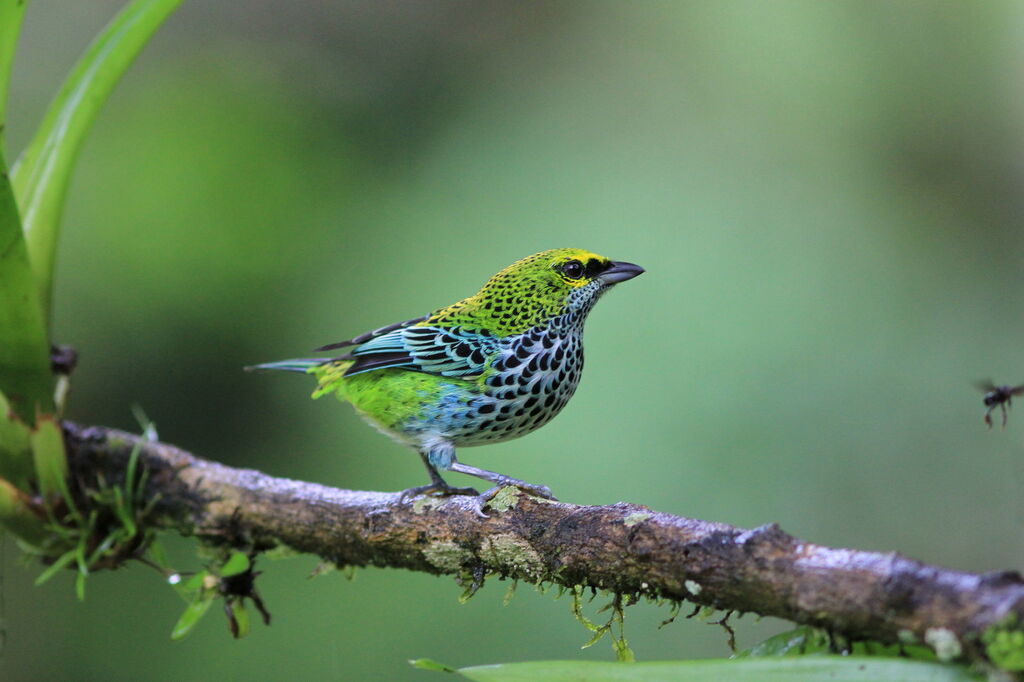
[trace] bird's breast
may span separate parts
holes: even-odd
[[[563,408],[574,392],[579,382],[583,364],[582,336],[577,333],[561,334],[542,328],[535,328],[502,344],[482,382],[483,394],[476,402],[477,419],[472,431],[457,439],[466,445],[494,442],[519,437],[545,424]]]

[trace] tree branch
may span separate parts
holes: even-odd
[[[258,548],[281,545],[343,565],[374,565],[465,577],[498,574],[534,583],[549,582],[568,587],[588,586],[630,595],[690,602],[728,611],[753,612],[820,627],[853,640],[868,639],[888,643],[927,642],[944,658],[986,659],[984,632],[1015,631],[1024,620],[1024,579],[1014,571],[977,575],[934,567],[898,555],[830,548],[799,541],[772,524],[751,530],[653,512],[639,505],[582,506],[545,501],[507,489],[497,496],[484,519],[466,497],[400,499],[399,493],[349,491],[268,476],[253,470],[236,469],[201,459],[177,448],[111,429],[64,423],[73,477],[81,486],[101,473],[110,483],[123,481],[132,447],[140,447],[139,463],[149,470],[145,495],[159,496],[150,523],[209,541]]]

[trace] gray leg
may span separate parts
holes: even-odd
[[[479,494],[474,488],[468,487],[463,488],[450,486],[440,475],[431,460],[430,454],[420,451],[420,456],[429,473],[432,483],[427,485],[411,488],[403,491],[401,496],[402,500],[422,494],[436,494],[440,496],[459,495],[465,495],[478,496]]]
[[[552,500],[556,499],[547,486],[531,484],[505,475],[463,464],[457,461],[453,461],[449,470],[483,479],[495,484],[495,488],[486,492],[483,497],[489,498],[493,497],[501,487],[513,486],[533,495]]]

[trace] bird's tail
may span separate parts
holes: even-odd
[[[311,368],[317,367],[329,361],[323,358],[299,358],[248,366],[243,369],[248,372],[259,371],[287,371],[304,373],[308,373]]]

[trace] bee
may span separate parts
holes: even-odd
[[[976,383],[978,388],[984,392],[983,403],[987,409],[983,420],[991,430],[993,424],[991,414],[998,406],[1002,412],[1002,425],[1004,429],[1007,421],[1007,408],[1012,405],[1012,397],[1024,394],[1024,384],[1013,387],[1007,385],[997,386],[991,381],[985,381]]]

